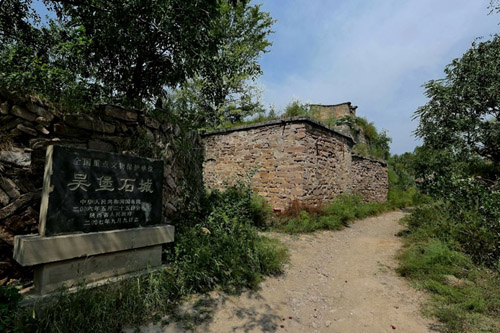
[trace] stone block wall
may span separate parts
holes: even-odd
[[[303,193],[300,201],[308,205],[317,206],[330,201],[337,195],[343,193],[349,193],[351,189],[350,169],[351,163],[351,154],[352,142],[343,136],[316,125],[306,124],[306,129],[307,135],[302,140],[302,144],[307,147],[303,178],[304,180]]]
[[[365,201],[385,202],[387,199],[389,185],[387,171],[387,164],[384,162],[355,155],[352,155],[352,169],[351,173],[352,181],[352,191],[361,195]]]
[[[163,185],[163,215],[165,220],[176,217],[183,195],[181,186],[190,186],[202,188],[201,159],[201,141],[196,134],[182,132],[180,127],[165,122],[161,123],[140,111],[107,105],[84,115],[70,114],[42,100],[6,91],[0,89],[0,284],[8,278],[16,278],[29,276],[29,271],[24,269],[12,260],[13,235],[37,233],[46,146],[54,144],[154,158],[162,158],[165,162]],[[185,155],[186,151],[192,154],[199,154],[199,165],[193,165]],[[190,147],[184,151],[179,153],[174,141]],[[191,184],[185,184],[188,178]]]
[[[204,175],[205,184],[209,187],[221,188],[234,182],[239,178],[245,178],[250,174],[253,188],[268,201],[275,210],[284,211],[294,200],[313,205],[317,205],[330,200],[336,195],[350,189],[349,171],[351,139],[335,132],[309,119],[297,117],[286,120],[272,121],[256,125],[245,126],[205,135],[203,141],[205,150]]]
[[[227,185],[231,185],[240,179],[244,180],[253,174],[252,181],[253,188],[261,195],[276,209],[284,209],[292,201],[302,196],[304,183],[303,174],[303,164],[306,159],[306,147],[300,143],[306,135],[306,130],[303,124],[284,123],[276,122],[267,126],[250,128],[243,130],[229,131],[208,135],[203,138],[205,153],[205,160],[203,170],[205,185],[209,187],[222,188]]]
[[[308,205],[317,206],[329,202],[337,195],[343,193],[359,193],[367,201],[386,201],[388,188],[386,163],[351,155],[354,142],[351,138],[308,118],[296,117],[229,129],[224,131],[210,133],[203,135],[205,158],[203,171],[205,183],[208,187],[222,188],[233,183],[238,179],[248,179],[247,175],[251,176],[251,183],[254,189],[270,203],[274,210],[281,211],[285,209],[295,200]]]
[[[346,102],[339,104],[333,105],[329,105],[311,104],[310,107],[311,113],[316,120],[322,121],[327,120],[331,118],[338,118],[344,116],[356,116],[356,112],[357,106],[352,106],[351,102]]]

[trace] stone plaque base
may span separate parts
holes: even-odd
[[[53,292],[63,287],[71,287],[81,284],[88,284],[95,283],[107,278],[125,274],[132,272],[155,267],[161,265],[161,255],[162,247],[160,245],[132,250],[116,252],[83,258],[74,259],[40,265],[35,268],[34,285],[35,283],[35,293],[42,295]]]
[[[70,287],[82,283],[88,284],[112,277],[159,266],[161,265],[161,252],[162,244],[174,242],[174,227],[170,225],[148,227],[89,233],[85,233],[51,236],[27,235],[14,237],[14,259],[24,266],[35,266],[35,290],[40,296],[56,290],[64,285]]]

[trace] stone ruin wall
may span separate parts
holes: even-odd
[[[316,119],[320,121],[324,121],[333,118],[339,118],[345,116],[356,116],[356,112],[357,106],[352,106],[351,102],[346,102],[341,104],[331,105],[326,105],[314,104],[310,105],[312,115]]]
[[[297,143],[306,146],[306,157],[303,167],[304,190],[300,201],[308,205],[317,206],[330,201],[337,195],[343,193],[350,192],[351,184],[350,175],[351,155],[350,151],[352,144],[347,138],[320,127],[307,124],[305,124],[307,135],[302,139],[302,143]]]
[[[312,121],[301,121],[272,121],[268,123],[253,125],[203,135],[205,158],[203,172],[206,186],[221,189],[239,179],[245,180],[252,175],[251,170],[256,171],[251,180],[252,187],[271,204],[274,210],[283,211],[295,200],[308,205],[317,206],[328,202],[340,193],[359,193],[367,201],[386,201],[388,188],[386,163],[351,155],[351,150],[353,143],[350,139]]]
[[[228,131],[219,134],[204,136],[205,160],[203,169],[205,186],[221,189],[227,185],[232,185],[239,179],[244,180],[254,172],[252,179],[253,189],[266,199],[276,209],[284,209],[291,201],[300,199],[303,194],[303,188],[305,184],[303,176],[303,164],[306,159],[306,147],[301,144],[301,140],[306,136],[306,127],[302,124],[278,124],[267,126],[250,128],[246,130]]]
[[[353,186],[352,191],[361,195],[366,201],[385,202],[387,199],[389,185],[387,173],[387,163],[355,155],[352,156],[352,169],[351,174]]]
[[[159,122],[152,118],[145,116],[143,112],[107,105],[89,115],[80,115],[68,114],[52,105],[38,99],[0,90],[0,284],[11,278],[29,277],[31,273],[30,269],[21,267],[12,258],[13,237],[17,235],[37,233],[46,147],[55,144],[111,152],[144,156],[143,149],[154,147],[155,151],[159,152],[165,162],[163,188],[163,214],[165,219],[175,218],[183,195],[181,186],[186,178],[185,172],[186,168],[172,144],[172,139],[179,139],[182,135],[179,126]],[[190,133],[181,139],[193,146],[192,152],[198,153],[202,151],[200,139],[197,135]],[[201,170],[199,170],[199,180],[194,180],[202,188]],[[197,167],[190,165],[190,169]]]

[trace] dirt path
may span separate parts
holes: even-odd
[[[431,322],[420,315],[419,307],[424,297],[412,288],[394,272],[397,263],[394,257],[401,245],[401,240],[394,235],[402,228],[398,223],[405,213],[394,212],[359,221],[342,231],[333,232],[327,231],[309,235],[292,236],[277,235],[289,247],[291,256],[290,266],[282,277],[266,279],[258,292],[246,292],[239,296],[228,296],[216,292],[181,308],[178,313],[185,318],[184,323],[202,320],[190,329],[198,332],[257,332],[266,331],[310,333],[315,332],[427,332]],[[186,329],[178,322],[163,327],[151,326],[143,330],[150,332],[176,332]]]

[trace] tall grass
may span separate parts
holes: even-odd
[[[364,202],[359,195],[342,194],[337,196],[328,204],[321,207],[316,207],[301,205],[296,202],[292,203],[288,209],[279,216],[275,216],[272,222],[274,229],[288,233],[304,233],[313,232],[319,230],[339,230],[349,225],[353,220],[360,219],[381,214],[385,212],[413,206],[429,199],[423,196],[413,187],[405,191],[403,191],[396,187],[392,187],[389,192],[387,202]]]
[[[276,230],[294,234],[295,233],[302,233],[313,232],[319,230],[339,230],[347,226],[354,220],[376,215],[398,208],[404,208],[411,203],[404,200],[400,200],[395,203],[390,201],[384,202],[364,202],[360,196],[356,195],[352,195],[342,194],[333,199],[329,204],[322,207],[311,207],[296,205],[291,205],[291,208],[280,216],[274,217],[274,224]]]
[[[432,317],[437,318],[444,326],[439,330],[445,332],[500,332],[500,274],[487,268],[476,265],[468,255],[456,250],[456,246],[452,243],[432,238],[430,230],[415,233],[411,233],[406,240],[406,246],[399,257],[400,263],[398,271],[401,275],[409,278],[417,288],[428,292],[431,297],[425,308],[425,313]]]

